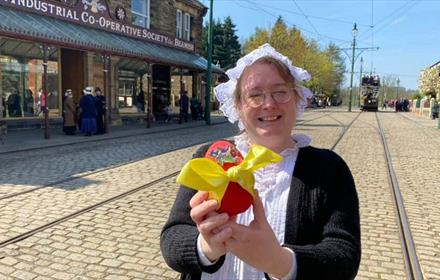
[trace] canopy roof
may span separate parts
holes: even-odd
[[[69,48],[85,50],[126,57],[141,59],[153,63],[157,63],[190,69],[202,72],[207,70],[207,60],[197,54],[176,49],[161,45],[135,39],[112,33],[71,23],[57,19],[24,12],[12,9],[8,7],[0,6],[0,35],[32,41],[36,43],[44,43]],[[212,65],[213,72],[220,73],[225,73],[219,67]]]

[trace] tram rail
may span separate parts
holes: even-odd
[[[425,130],[421,129],[422,125],[417,121],[409,117],[404,113],[402,113],[396,114],[416,124],[420,131],[424,134],[429,138],[434,141],[440,143],[440,138],[437,138],[432,135],[428,134]],[[436,132],[438,132],[437,130]]]
[[[397,223],[399,231],[399,236],[401,243],[406,271],[408,280],[424,280],[423,276],[410,227],[403,200],[396,175],[393,168],[391,154],[389,150],[384,132],[377,111],[375,114],[378,126],[377,130],[380,136],[382,144],[383,144],[385,160],[387,164],[388,178],[393,198],[393,200],[396,212]]]
[[[68,143],[56,144],[48,146],[35,147],[17,150],[7,151],[0,151],[0,155],[4,155],[16,153],[27,152],[32,151],[45,150],[55,148],[59,148],[65,146],[70,146],[68,147],[86,144],[92,142],[94,143],[99,142],[103,142],[120,139],[126,138],[135,137],[146,135],[151,135],[166,132],[189,129],[203,126],[206,124],[201,124],[189,127],[182,127],[165,129],[153,131],[149,131],[147,130],[143,132],[130,134],[126,135],[113,136],[104,138],[91,138],[86,141],[72,142]],[[214,126],[224,124],[229,122],[225,120],[220,122],[212,123],[211,126]]]
[[[91,211],[97,208],[136,193],[137,192],[150,188],[166,180],[177,176],[180,171],[175,171],[168,174],[142,185],[128,190],[83,208],[53,220],[41,225],[36,226],[31,229],[24,229],[24,232],[0,241],[0,248],[19,242],[47,229]],[[348,126],[342,125],[343,129],[335,142],[332,146],[332,150],[335,148],[350,127],[359,116],[360,114],[347,125]],[[70,180],[74,180],[85,177],[112,169],[114,169],[131,163],[126,163],[118,166],[114,166],[91,173],[85,174],[84,176],[64,179],[62,182],[66,182]],[[27,191],[9,195],[8,197],[4,197],[1,199],[9,199],[20,195],[27,194],[34,191],[49,187],[48,185]],[[189,146],[195,146],[198,144],[192,144]],[[313,121],[314,119],[307,121]]]
[[[65,178],[47,183],[41,186],[33,188],[19,192],[15,192],[0,196],[0,201],[3,200],[12,198],[46,188],[51,187],[90,176],[114,169],[140,161],[141,159],[132,160],[117,164],[91,171],[83,172],[82,174],[69,176]],[[179,147],[175,149],[170,150],[160,153],[154,155],[157,156],[167,153],[176,151],[180,149],[184,149],[193,146],[202,144],[207,141],[203,141],[201,142],[193,143],[189,145]],[[118,139],[122,138],[135,137],[151,133],[145,133],[143,134],[137,134],[118,137],[106,139],[101,139],[98,141]],[[311,119],[302,121],[299,125],[319,119],[324,117],[328,115],[328,114]],[[56,148],[62,146],[66,146],[65,145],[52,146],[48,148]],[[40,147],[41,148],[30,149],[34,151],[44,149]],[[173,130],[163,130],[159,132],[168,132]],[[224,124],[228,122],[222,122],[221,123],[217,123],[214,125]],[[76,144],[82,144],[85,142],[73,143]],[[157,133],[156,131],[152,133]],[[67,144],[70,146],[72,144]]]

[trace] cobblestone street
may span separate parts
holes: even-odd
[[[229,123],[219,122],[212,126],[198,126],[115,139],[4,154],[0,154],[0,279],[49,279],[178,279],[178,274],[167,267],[162,258],[159,247],[159,236],[161,228],[168,216],[177,188],[175,181],[177,172],[201,144],[220,138],[230,138],[238,132],[237,128]],[[298,122],[295,132],[312,136],[312,146],[333,149],[344,158],[353,173],[360,201],[362,237],[362,258],[360,270],[356,279],[406,279],[407,275],[384,149],[379,132],[379,118],[390,152],[392,164],[400,188],[424,279],[440,279],[440,214],[438,209],[440,178],[439,172],[440,146],[440,132],[432,122],[413,114],[384,112],[372,113],[347,112],[340,109],[307,111]]]

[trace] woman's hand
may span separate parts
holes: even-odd
[[[191,210],[190,215],[193,221],[195,222],[200,233],[202,251],[210,261],[214,261],[218,259],[227,252],[224,243],[230,237],[232,232],[231,228],[225,225],[229,220],[229,216],[225,213],[219,214],[215,211],[218,207],[218,202],[212,199],[208,200],[208,192],[200,191],[194,195],[190,201]]]
[[[263,205],[257,193],[255,197],[253,205],[254,220],[247,226],[241,225],[234,222],[228,223],[232,230],[232,236],[225,241],[226,249],[245,262],[260,271],[263,271],[278,278],[283,278],[290,270],[293,262],[291,252],[286,249],[281,247],[275,235],[266,218]]]

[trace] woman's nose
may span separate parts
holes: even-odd
[[[276,102],[272,96],[271,94],[265,94],[264,97],[262,105],[262,107],[271,107],[275,106]]]

